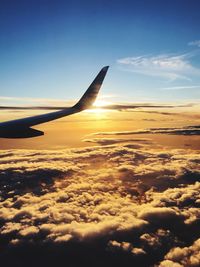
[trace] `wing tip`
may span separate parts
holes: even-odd
[[[100,70],[107,72],[107,69],[108,71],[109,66],[105,66]]]
[[[90,108],[96,99],[97,96],[103,82],[109,67],[110,66],[104,66],[97,75],[93,81],[80,99],[80,100],[72,107],[80,111]]]

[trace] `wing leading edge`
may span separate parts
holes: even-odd
[[[96,99],[104,79],[108,70],[109,66],[105,66],[107,67],[102,68],[89,87],[79,101],[72,107],[53,112],[45,114],[33,116],[16,120],[7,121],[7,122],[0,123],[0,137],[7,138],[28,138],[37,136],[44,135],[44,132],[31,128],[30,127],[57,119],[66,116],[74,114],[82,111],[86,109],[90,108]]]

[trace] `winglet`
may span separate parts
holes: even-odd
[[[80,111],[83,110],[90,108],[95,101],[102,84],[108,70],[109,66],[104,66],[106,67],[103,67],[96,77],[87,90],[81,98],[73,107],[74,108]]]

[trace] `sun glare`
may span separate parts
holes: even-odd
[[[95,107],[103,107],[111,104],[112,103],[107,101],[101,100],[96,100],[94,104]]]
[[[111,102],[100,100],[96,100],[94,104],[93,105],[94,109],[91,109],[87,111],[90,112],[94,114],[95,112],[95,114],[99,114],[99,115],[106,112],[107,110],[103,108],[106,107],[108,105],[112,104]]]

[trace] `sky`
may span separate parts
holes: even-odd
[[[199,100],[200,72],[200,45],[199,26],[200,22],[199,7],[199,1],[194,0],[190,1],[183,0],[167,1],[117,1],[65,1],[35,0],[24,1],[0,0],[0,95],[2,104],[9,104],[5,97],[16,98],[34,98],[74,100],[80,97],[100,68],[106,65],[110,65],[109,73],[102,90],[102,97],[108,97],[111,101],[120,102],[132,101],[139,102],[193,102]],[[17,105],[21,104],[20,99],[12,101]]]
[[[0,121],[6,121],[50,112],[57,107],[69,106],[80,98],[101,68],[108,65],[110,66],[97,99],[101,105],[79,113],[33,127],[45,134],[34,138],[0,139],[0,263],[7,267],[39,266],[108,267],[112,266],[169,267],[200,267],[200,152],[200,38],[199,30],[200,20],[200,2],[196,0],[176,0],[160,1],[152,0],[94,1],[0,0]]]

